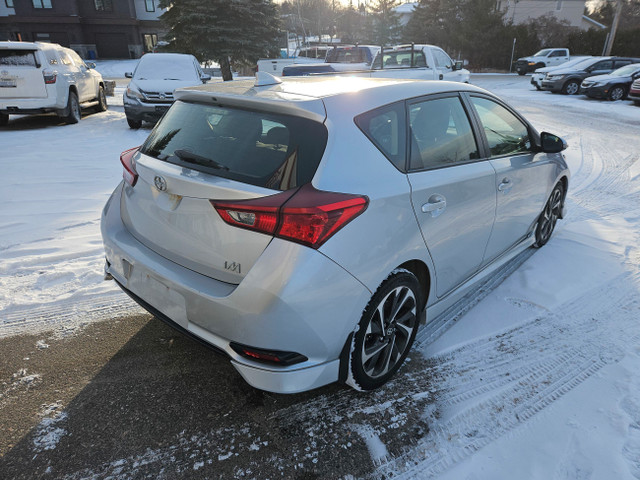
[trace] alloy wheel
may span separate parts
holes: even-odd
[[[417,303],[413,291],[406,286],[399,286],[389,292],[378,305],[367,326],[361,353],[362,366],[364,373],[373,379],[384,376],[396,366],[401,361],[411,341],[413,332],[417,325]]]
[[[553,191],[551,196],[548,201],[542,214],[540,220],[541,223],[539,228],[540,236],[540,243],[546,243],[550,237],[553,231],[558,218],[560,216],[562,200],[562,191],[560,187],[556,186]]]

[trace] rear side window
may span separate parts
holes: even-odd
[[[410,170],[421,170],[445,167],[467,162],[479,158],[479,153],[471,125],[464,109],[458,97],[446,97],[411,104],[409,111],[411,139]]]
[[[10,66],[33,67],[39,67],[34,50],[29,50],[17,49],[13,50],[9,49],[0,49],[0,66]]]
[[[363,114],[355,118],[355,122],[357,125],[382,153],[401,171],[405,171],[406,143],[405,111],[403,102],[399,102]]]
[[[327,131],[323,124],[299,117],[177,101],[154,129],[141,149],[142,153],[164,161],[192,169],[246,183],[276,190],[287,190],[310,182],[321,160],[327,141]]]

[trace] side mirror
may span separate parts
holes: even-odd
[[[455,60],[453,67],[453,71],[457,71],[462,69],[463,67],[463,63],[465,63],[461,60],[457,60],[456,62]]]
[[[567,148],[567,144],[562,138],[547,132],[541,132],[541,141],[542,151],[546,153],[559,153]]]
[[[133,78],[133,73],[131,72],[126,72],[125,75],[126,78],[131,78],[129,79]]]
[[[94,69],[96,68],[96,64],[92,62],[85,62],[85,66],[86,65],[88,69]]]
[[[212,79],[211,75],[207,74],[202,74],[200,77],[202,82],[205,83]]]

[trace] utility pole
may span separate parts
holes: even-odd
[[[623,0],[617,0],[617,7],[614,19],[612,25],[607,47],[605,51],[604,55],[607,56],[611,55],[612,48],[617,30],[622,11],[623,4]]]

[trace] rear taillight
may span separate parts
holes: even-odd
[[[307,361],[307,357],[296,352],[291,352],[275,350],[268,350],[251,347],[231,342],[230,347],[237,353],[252,360],[283,366],[288,366]]]
[[[42,71],[42,72],[45,84],[54,84],[56,83],[57,75],[57,71],[54,71],[46,69]]]
[[[120,160],[123,166],[123,178],[127,183],[133,187],[137,183],[138,175],[135,166],[135,162],[133,158],[139,147],[135,147],[121,153]]]
[[[300,188],[257,199],[229,202],[211,200],[212,204],[227,224],[272,235],[306,245],[317,249],[344,226],[359,215],[367,208],[368,198],[363,196],[317,190],[309,183]]]

